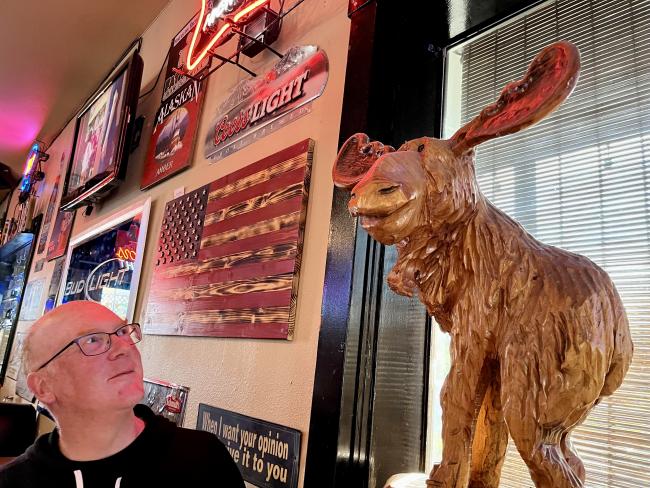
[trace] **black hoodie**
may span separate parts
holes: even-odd
[[[25,453],[0,469],[0,488],[43,488],[47,487],[72,488],[193,487],[244,488],[244,482],[235,463],[220,440],[211,433],[180,428],[165,418],[156,415],[145,405],[137,405],[134,409],[135,414],[145,422],[145,429],[128,447],[109,457],[99,460],[82,462],[72,461],[63,456],[58,447],[58,431],[41,436]]]

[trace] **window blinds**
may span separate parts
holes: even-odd
[[[609,273],[625,303],[635,345],[634,361],[620,390],[593,409],[586,422],[573,432],[574,445],[585,463],[588,487],[640,488],[650,486],[650,0],[561,0],[546,4],[450,51],[445,123],[446,137],[496,99],[505,84],[522,76],[531,60],[545,45],[560,39],[570,40],[580,48],[582,63],[581,75],[574,93],[552,116],[527,131],[480,145],[477,152],[477,175],[483,193],[543,242],[588,256]],[[511,440],[500,486],[516,488],[534,486]]]

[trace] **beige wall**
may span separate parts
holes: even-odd
[[[187,427],[195,427],[198,403],[205,403],[292,427],[303,432],[302,442],[300,487],[303,478],[320,317],[332,190],[331,163],[335,159],[340,120],[349,31],[346,0],[307,0],[285,19],[279,41],[273,46],[281,52],[294,45],[315,44],[325,50],[329,59],[329,79],[323,95],[314,101],[311,113],[213,165],[203,158],[203,142],[217,106],[228,94],[230,89],[248,75],[235,67],[226,66],[212,75],[209,83],[197,139],[197,148],[192,168],[144,193],[138,190],[143,160],[161,92],[161,82],[153,93],[142,100],[139,111],[147,116],[142,142],[130,159],[126,180],[114,195],[88,217],[78,213],[73,230],[73,237],[88,230],[117,211],[137,201],[152,197],[152,205],[135,318],[142,321],[149,289],[153,255],[165,203],[172,198],[175,188],[182,187],[189,191],[306,138],[316,140],[294,341],[284,341],[156,336],[145,336],[141,348],[146,375],[186,385],[191,388],[185,423]],[[144,34],[141,53],[144,60],[143,91],[151,86],[165,57],[171,39],[197,10],[199,1],[176,0],[171,2]],[[278,59],[269,53],[264,53],[252,60],[245,59],[244,63],[255,72],[262,73]],[[29,278],[35,279],[51,275],[53,263],[47,263],[43,271]],[[13,386],[9,380],[1,394],[6,395]],[[21,323],[21,330],[30,325]]]

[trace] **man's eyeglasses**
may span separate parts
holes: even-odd
[[[111,336],[114,335],[132,345],[141,341],[142,335],[139,323],[137,323],[123,325],[112,333],[99,332],[83,335],[73,340],[69,343],[42,365],[33,371],[38,371],[46,366],[71,346],[75,343],[84,355],[89,356],[101,355],[109,350],[111,346]]]

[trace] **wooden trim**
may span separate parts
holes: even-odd
[[[348,193],[335,188],[333,197],[323,300],[321,329],[319,338],[306,462],[304,485],[313,488],[335,487],[336,468],[339,463],[338,449],[345,350],[352,289],[352,282],[355,254],[356,226],[347,209]],[[342,144],[352,133],[366,129],[368,110],[368,95],[371,82],[371,64],[375,34],[376,2],[372,1],[351,15],[351,26],[343,104],[343,108],[339,139]]]

